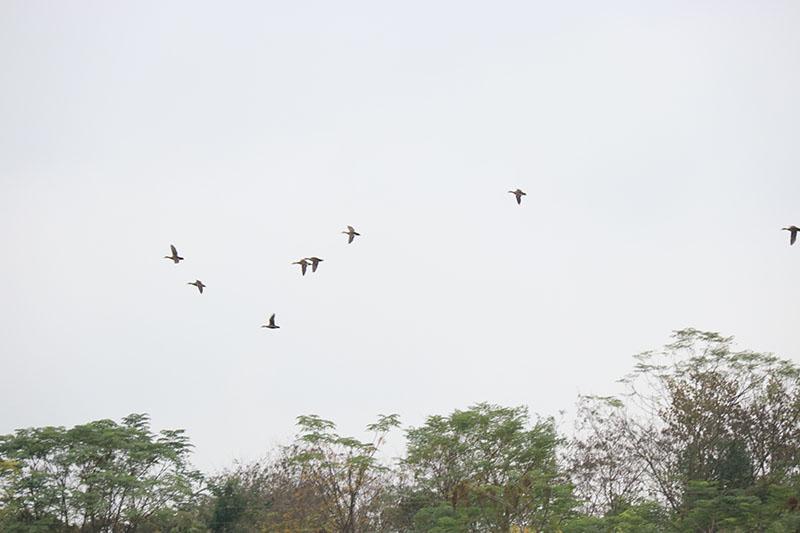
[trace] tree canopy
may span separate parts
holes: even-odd
[[[60,426],[18,430],[15,434],[0,437],[0,500],[3,510],[0,531],[68,531],[75,527],[82,531],[133,531],[148,523],[162,521],[164,513],[172,515],[192,505],[201,475],[190,468],[188,462],[191,446],[182,430],[165,430],[156,435],[150,431],[148,416],[134,413],[118,424],[110,420],[101,420],[67,429]]]
[[[227,470],[204,477],[190,466],[191,445],[182,430],[151,431],[147,415],[133,414],[120,421],[100,420],[72,428],[52,427],[22,429],[0,438],[0,531],[125,532],[192,532],[425,533],[754,532],[800,532],[800,369],[791,362],[767,353],[736,349],[731,337],[687,328],[676,332],[667,346],[638,355],[617,396],[580,396],[574,433],[559,433],[555,419],[532,417],[525,406],[508,407],[484,403],[427,417],[421,425],[405,429],[406,450],[396,461],[385,456],[385,436],[401,427],[398,415],[379,415],[360,438],[341,435],[333,422],[316,415],[298,416],[295,440],[253,463],[237,464]]]
[[[769,354],[734,350],[732,338],[688,328],[674,333],[673,342],[659,350],[637,355],[634,371],[623,379],[627,391],[618,398],[586,397],[581,400],[578,433],[573,442],[572,475],[587,514],[616,516],[638,506],[656,504],[671,526],[683,531],[763,531],[787,521],[795,525],[795,518],[783,514],[796,511],[800,468],[800,370],[792,363]]]
[[[529,427],[529,415],[526,407],[508,408],[482,403],[463,411],[457,410],[449,416],[430,416],[422,427],[409,429],[407,456],[404,463],[413,477],[415,487],[427,500],[416,516],[417,525],[436,531],[508,531],[513,527],[535,530],[554,529],[562,522],[573,505],[569,482],[558,466],[557,447],[561,442],[552,420],[539,421]]]

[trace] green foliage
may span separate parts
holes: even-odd
[[[291,482],[291,475],[287,470],[287,460],[285,456],[280,456],[274,460],[246,465],[237,464],[234,469],[228,470],[209,479],[208,484],[210,496],[204,503],[201,515],[205,517],[208,529],[213,532],[236,532],[268,530],[276,530],[273,526],[280,522],[280,517],[287,501],[293,501],[295,506],[309,506],[310,501],[303,499],[301,491],[294,491]]]
[[[182,431],[165,430],[156,435],[150,432],[148,418],[144,415],[133,414],[123,419],[122,425],[106,419],[67,429],[59,427],[49,427],[18,430],[15,434],[0,437],[0,500],[3,506],[2,531],[30,528],[62,529],[72,526],[85,531],[118,531],[134,529],[162,513],[176,513],[192,504],[200,474],[190,469],[187,461],[191,446]]]
[[[664,508],[656,502],[647,501],[639,504],[628,506],[614,514],[609,514],[603,517],[581,516],[568,520],[563,529],[563,533],[657,533],[672,529]]]
[[[212,518],[209,525],[212,532],[217,533],[226,533],[238,531],[240,521],[246,509],[247,501],[237,480],[233,478],[228,478],[222,487],[214,491],[215,501]]]
[[[475,524],[479,523],[481,518],[481,509],[473,506],[460,506],[455,508],[446,504],[441,504],[437,506],[424,507],[415,514],[414,519],[415,530],[428,533],[461,533],[475,530]]]
[[[334,530],[344,533],[352,533],[372,530],[379,521],[380,512],[376,506],[380,501],[390,469],[379,461],[376,455],[388,432],[399,425],[398,415],[379,415],[377,422],[366,426],[374,435],[372,441],[366,442],[336,433],[334,423],[312,415],[298,417],[299,433],[289,455],[291,461],[300,468],[300,477],[309,481],[325,506],[320,515],[325,517],[324,523]]]
[[[754,531],[759,530],[759,518],[758,513],[761,502],[757,497],[748,495],[739,490],[725,491],[719,490],[715,483],[706,481],[693,481],[688,484],[685,495],[687,511],[682,518],[682,525],[684,529],[694,531]]]
[[[635,505],[654,498],[669,513],[672,526],[680,531],[762,531],[772,528],[791,527],[793,510],[786,504],[797,490],[800,459],[800,370],[792,363],[769,354],[733,350],[733,339],[716,333],[687,329],[675,332],[673,341],[660,351],[650,351],[640,355],[633,373],[623,380],[629,389],[623,401],[609,401],[604,398],[584,398],[579,415],[579,434],[573,443],[572,474],[588,514],[601,517],[605,528],[615,516],[621,516],[619,502],[631,502]]]
[[[386,435],[400,425],[397,415],[382,415],[365,429],[373,435],[367,440],[338,434],[335,423],[312,414],[298,417],[296,438],[261,462],[234,467],[209,479],[203,492],[199,473],[189,467],[190,444],[182,431],[151,432],[146,415],[130,415],[119,424],[106,419],[68,429],[52,427],[26,429],[0,437],[0,531],[13,533],[44,532],[128,532],[427,533],[654,533],[663,531],[722,533],[800,533],[800,369],[770,354],[734,350],[732,338],[687,328],[676,332],[670,345],[638,355],[633,372],[622,381],[627,391],[619,396],[581,396],[575,437],[568,442],[558,435],[553,419],[531,420],[526,408],[480,404],[446,415],[429,416],[422,426],[408,429],[406,456],[394,467],[379,457]]]
[[[526,407],[506,408],[483,403],[464,411],[456,411],[448,417],[430,416],[422,427],[411,429],[407,432],[408,448],[405,464],[410,470],[420,490],[430,494],[430,503],[417,514],[429,524],[445,527],[436,521],[443,520],[451,527],[463,527],[463,520],[471,520],[468,531],[507,531],[512,527],[554,530],[574,505],[570,484],[558,467],[556,450],[560,442],[552,420],[540,421],[528,430],[529,416]],[[449,505],[453,513],[440,517],[445,505]]]

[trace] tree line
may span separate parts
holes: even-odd
[[[732,338],[693,329],[677,330],[667,347],[637,355],[632,372],[621,380],[625,391],[615,397],[580,397],[574,431],[564,435],[553,418],[532,417],[526,407],[507,407],[481,403],[444,415],[430,415],[422,425],[405,429],[406,448],[402,458],[390,461],[381,452],[387,434],[401,427],[397,415],[382,415],[366,428],[373,438],[362,440],[339,434],[334,423],[315,415],[297,417],[297,437],[289,444],[270,451],[264,459],[205,476],[190,465],[191,444],[182,430],[151,431],[147,415],[133,414],[120,421],[100,420],[68,429],[57,427],[22,429],[0,438],[0,532],[307,532],[311,533],[622,532],[800,532],[800,369],[792,362],[764,353],[734,350]]]

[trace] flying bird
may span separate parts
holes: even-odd
[[[800,227],[798,227],[793,225],[788,227],[782,228],[782,230],[786,230],[790,232],[790,245],[793,245],[796,241],[798,232],[800,232]]]
[[[343,231],[342,233],[346,234],[349,236],[348,240],[348,244],[353,242],[355,236],[360,236],[360,233],[356,232],[354,228],[353,227],[348,225],[348,227],[347,225],[348,231]]]
[[[301,270],[303,277],[306,273],[307,268],[310,263],[309,262],[306,258],[305,258],[298,261],[291,263],[293,264],[297,264],[301,266]]]
[[[262,328],[275,329],[279,329],[280,327],[275,324],[275,314],[273,313],[269,319],[268,324],[263,325],[261,326]]]
[[[170,245],[171,251],[172,256],[164,256],[164,258],[172,260],[175,264],[177,264],[182,260],[184,260],[184,258],[179,256],[176,248],[174,245]]]
[[[527,194],[520,189],[518,187],[516,190],[512,191],[507,191],[510,193],[515,195],[518,205],[521,204],[522,196],[526,195]]]
[[[188,282],[188,284],[196,286],[201,294],[202,294],[205,287],[205,286],[202,281],[198,280],[194,281],[196,282]]]
[[[312,270],[312,272],[316,272],[317,269],[320,262],[323,262],[324,260],[317,257],[310,257],[304,259],[311,262]]]

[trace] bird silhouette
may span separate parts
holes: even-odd
[[[352,226],[348,225],[348,227],[347,225],[348,231],[344,231],[341,233],[347,234],[349,238],[348,239],[348,243],[352,243],[354,239],[355,236],[360,236],[360,233],[356,232],[354,228]]]
[[[179,256],[176,248],[174,245],[170,245],[172,255],[170,256],[164,256],[164,258],[172,260],[175,264],[177,264],[182,260],[184,260],[184,258]]]
[[[198,280],[194,281],[196,282],[188,282],[188,284],[196,286],[201,294],[202,294],[205,287],[205,286],[202,281]]]
[[[510,193],[515,195],[518,205],[521,204],[522,196],[526,195],[527,194],[520,189],[518,187],[516,190],[512,191],[507,191]]]
[[[312,270],[312,272],[316,272],[317,269],[320,262],[323,262],[324,260],[317,257],[310,257],[304,259],[311,262]]]
[[[796,241],[798,232],[800,232],[800,227],[798,227],[793,225],[788,227],[782,228],[782,230],[785,230],[790,232],[790,245],[793,245]]]
[[[299,261],[294,262],[291,264],[297,264],[301,266],[301,270],[303,277],[306,273],[307,268],[310,263],[309,262],[306,258],[304,258]]]
[[[262,328],[275,329],[279,329],[280,327],[275,324],[275,314],[273,313],[269,319],[268,324],[263,325],[261,326]]]

